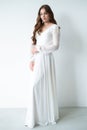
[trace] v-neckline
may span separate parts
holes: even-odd
[[[46,29],[42,32],[39,34],[42,34],[46,32],[48,30],[53,26],[57,24],[52,24],[51,26]]]

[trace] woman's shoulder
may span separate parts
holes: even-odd
[[[59,28],[60,30],[60,26],[57,24],[52,24],[51,26],[54,28]]]
[[[51,32],[53,32],[59,30],[60,30],[60,26],[57,24],[52,24],[51,27]]]

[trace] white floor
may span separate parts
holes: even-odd
[[[44,127],[40,126],[36,126],[36,127],[32,129],[37,130],[87,130],[87,108],[78,108],[72,107],[74,108],[69,107],[71,108],[67,107],[69,108],[60,108],[60,120],[56,123],[58,124],[54,125],[50,126],[51,125]],[[24,121],[25,117],[26,109],[22,108],[15,108],[13,109],[9,108],[5,109],[7,108],[1,108],[0,111],[0,130],[30,130],[30,128],[24,126]]]

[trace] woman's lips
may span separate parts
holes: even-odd
[[[46,18],[43,18],[43,20],[46,20]]]

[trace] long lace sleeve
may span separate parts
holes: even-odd
[[[38,46],[39,45],[36,46],[38,51],[40,52],[41,51],[44,53],[50,53],[58,49],[59,47],[60,33],[60,27],[57,26],[57,25],[53,28],[52,33],[52,44],[48,45]]]
[[[31,51],[31,49],[33,46],[34,45],[30,44],[29,49],[29,59],[30,63],[32,60],[33,62],[35,58]]]

